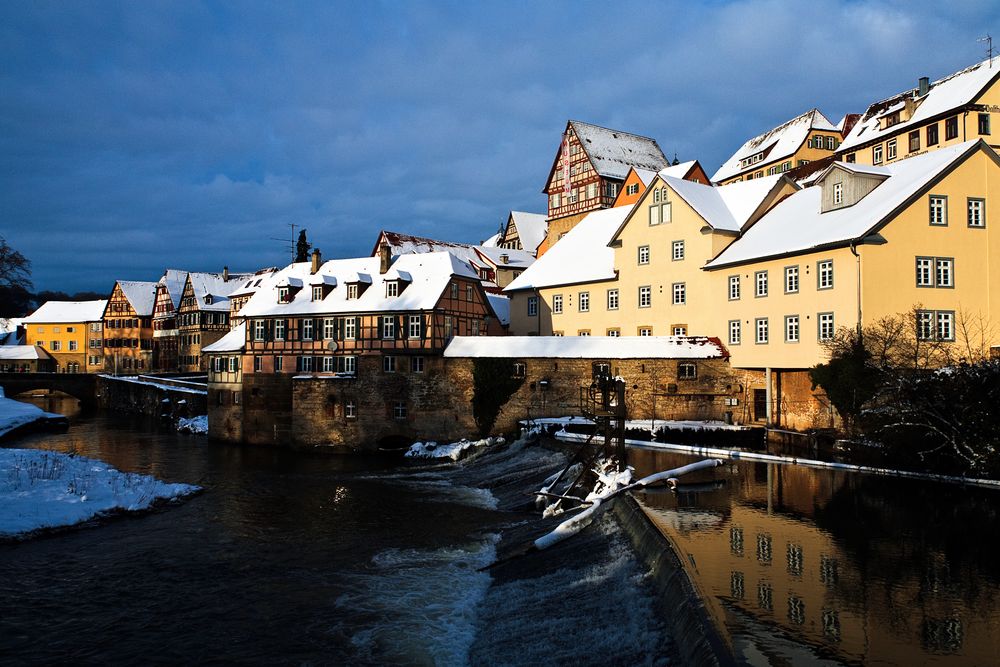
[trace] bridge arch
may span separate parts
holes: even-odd
[[[0,373],[0,386],[3,390],[5,396],[12,397],[30,391],[44,389],[60,391],[73,397],[88,406],[96,404],[97,394],[97,377],[89,374],[28,373],[27,373]]]

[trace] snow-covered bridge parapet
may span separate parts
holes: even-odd
[[[117,411],[137,413],[152,416],[188,417],[207,414],[207,390],[203,385],[183,386],[176,383],[167,383],[158,378],[147,376],[122,376],[98,375],[97,396],[99,407]]]
[[[719,339],[693,336],[652,337],[455,337],[443,353],[454,375],[461,376],[460,368],[465,365],[470,376],[478,359],[511,359],[513,372],[524,381],[502,408],[494,430],[500,432],[514,430],[519,420],[579,413],[581,389],[590,386],[597,370],[620,376],[626,381],[628,414],[630,419],[676,419],[719,420],[733,417],[742,400],[743,384],[741,376],[729,367],[729,353]]]

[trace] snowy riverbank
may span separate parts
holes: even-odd
[[[66,418],[62,415],[46,412],[33,405],[10,399],[4,397],[2,388],[0,388],[0,438],[17,429],[36,422],[57,421],[65,421]]]
[[[434,459],[449,459],[453,461],[457,461],[469,455],[476,449],[504,444],[504,437],[488,437],[488,438],[472,441],[464,439],[455,443],[441,444],[432,441],[414,443],[404,455],[409,458]]]
[[[9,538],[27,534],[38,530],[69,526],[114,513],[146,510],[162,501],[174,500],[199,491],[199,486],[165,483],[147,475],[122,472],[98,460],[42,450],[0,449],[0,538]]]

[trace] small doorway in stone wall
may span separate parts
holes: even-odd
[[[767,418],[767,395],[765,389],[753,389],[753,417],[755,421],[765,422]]]

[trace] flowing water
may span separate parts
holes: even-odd
[[[653,600],[642,569],[608,516],[579,546],[587,548],[586,558],[574,559],[572,549],[532,562],[532,576],[477,572],[494,560],[512,526],[533,535],[537,516],[526,511],[527,492],[564,461],[562,455],[535,447],[490,454],[461,465],[401,467],[397,460],[316,455],[271,448],[230,446],[156,429],[154,424],[124,417],[76,414],[70,402],[41,401],[40,407],[72,416],[67,433],[31,435],[7,446],[43,448],[101,459],[122,470],[150,474],[167,481],[199,484],[205,491],[180,504],[140,516],[118,518],[20,543],[0,544],[0,664],[104,663],[431,664],[527,664],[548,655],[561,662],[592,663],[595,656],[618,655],[631,664],[664,662],[671,646],[651,608]],[[591,620],[610,605],[630,605],[624,623],[609,629]]]

